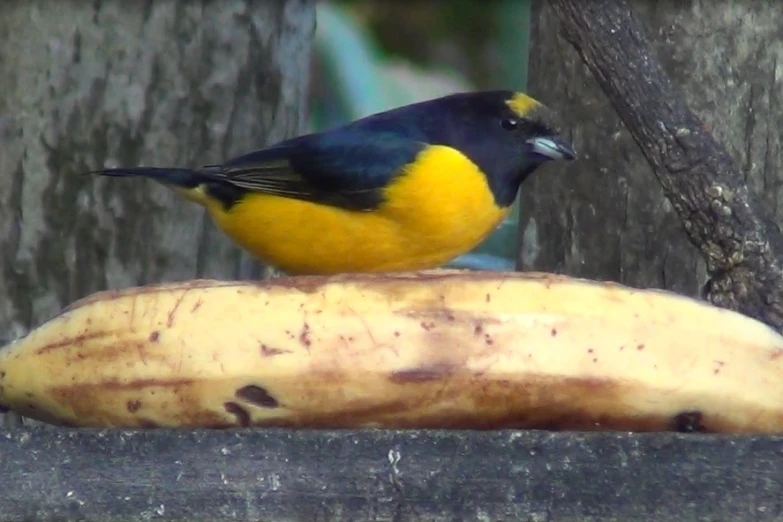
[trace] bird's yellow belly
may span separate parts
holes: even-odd
[[[376,210],[368,212],[349,211],[303,201],[256,193],[250,193],[227,213],[216,204],[206,205],[219,227],[253,255],[289,274],[318,274],[415,270],[437,267],[470,250],[488,236],[507,215],[509,208],[498,208],[483,175],[471,161],[452,149],[440,147],[426,150],[413,167],[386,189],[386,202]]]

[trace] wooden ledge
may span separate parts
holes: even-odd
[[[737,437],[702,435],[519,432],[513,431],[487,432],[296,431],[278,430],[195,431],[156,430],[142,431],[72,430],[37,427],[7,431],[0,436],[0,521],[35,520],[117,521],[122,520],[407,521],[633,521],[655,522],[724,520],[732,522],[778,520],[783,516],[783,437]]]

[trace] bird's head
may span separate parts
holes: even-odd
[[[572,144],[562,136],[557,114],[538,101],[523,93],[505,90],[453,94],[440,99],[440,113],[446,121],[439,121],[440,128],[432,131],[443,138],[444,143],[460,150],[473,160],[487,176],[499,203],[505,206],[512,203],[520,186],[540,165],[551,161],[574,160],[577,156]]]
[[[557,115],[547,107],[524,93],[514,92],[509,94],[504,102],[508,110],[501,107],[499,119],[501,128],[520,142],[522,152],[530,155],[530,161],[541,163],[554,160],[574,160],[577,156],[572,144],[561,136],[561,130]]]

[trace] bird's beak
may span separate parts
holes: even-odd
[[[532,147],[532,151],[548,159],[555,160],[574,160],[576,157],[576,153],[572,145],[558,136],[535,137],[526,142]]]

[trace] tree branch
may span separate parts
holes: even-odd
[[[711,279],[707,286],[707,297],[713,304],[735,310],[763,321],[779,330],[783,330],[783,236],[760,203],[754,199],[743,182],[743,176],[726,150],[711,134],[688,106],[683,95],[674,87],[651,49],[646,33],[626,0],[552,0],[550,4],[561,21],[567,40],[573,45],[604,91],[650,164],[667,197],[680,216],[689,239],[701,252],[706,261]]]

